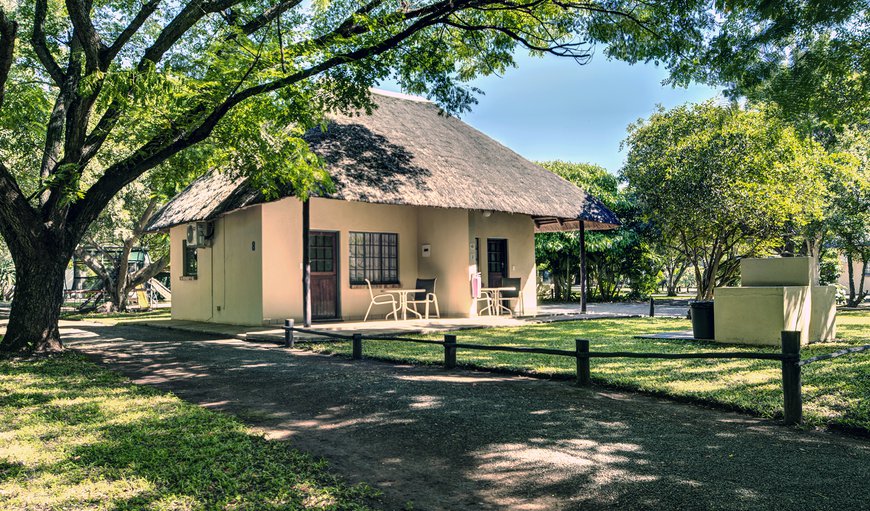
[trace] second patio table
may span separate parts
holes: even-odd
[[[422,319],[422,315],[418,312],[408,307],[408,295],[412,293],[425,292],[425,289],[408,288],[410,289],[383,289],[384,292],[392,294],[397,294],[399,298],[399,310],[401,310],[403,320],[407,320],[407,311],[417,315],[419,319]],[[395,318],[398,320],[398,313]]]
[[[489,287],[481,288],[481,292],[486,292],[491,295],[492,305],[491,313],[495,315],[501,315],[501,309],[505,310],[507,313],[512,315],[513,313],[510,309],[501,303],[501,293],[505,291],[515,291],[517,288],[511,286],[506,286],[502,287]]]

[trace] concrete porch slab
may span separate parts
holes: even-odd
[[[405,335],[438,333],[469,329],[518,327],[527,325],[563,321],[622,318],[635,316],[633,314],[607,313],[602,312],[584,314],[564,312],[549,314],[540,314],[534,317],[486,316],[471,318],[446,318],[402,320],[398,321],[382,320],[363,322],[316,322],[309,328],[313,330],[345,334],[384,335]],[[284,336],[283,328],[270,326],[258,327],[183,320],[164,319],[141,323],[145,326],[201,333],[251,341],[283,342]],[[295,339],[320,338],[318,336],[301,332],[295,334]]]

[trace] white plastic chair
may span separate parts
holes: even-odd
[[[471,282],[473,303],[476,309],[480,301],[485,302],[485,306],[477,311],[477,315],[481,315],[484,311],[493,316],[492,301],[492,296],[487,292],[482,290],[482,273],[475,273],[472,277]]]
[[[390,314],[394,316],[394,319],[398,320],[398,314],[399,306],[394,295],[393,294],[383,293],[375,295],[370,280],[364,279],[367,285],[371,300],[363,321],[366,322],[373,306],[378,305],[389,305],[392,307],[392,311],[386,315],[385,319],[389,319]]]

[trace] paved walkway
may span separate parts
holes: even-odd
[[[615,391],[578,389],[568,384],[475,372],[344,359],[230,339],[209,339],[197,334],[135,326],[84,326],[63,329],[67,345],[93,355],[142,384],[151,384],[207,407],[232,412],[273,438],[288,439],[297,447],[328,459],[334,469],[353,481],[367,481],[385,491],[384,509],[447,510],[516,509],[520,510],[603,509],[809,509],[866,510],[870,497],[870,441],[825,433],[801,432],[755,418]]]

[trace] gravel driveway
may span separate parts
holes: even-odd
[[[138,382],[170,390],[186,400],[230,412],[274,438],[290,440],[296,447],[328,459],[334,469],[353,481],[365,481],[384,490],[384,509],[447,510],[516,509],[520,510],[603,509],[809,509],[866,510],[870,499],[870,441],[826,433],[797,431],[751,417],[615,391],[578,389],[564,383],[465,371],[343,359],[224,339],[209,339],[197,334],[132,326],[84,326],[64,331],[68,345],[95,356]]]

